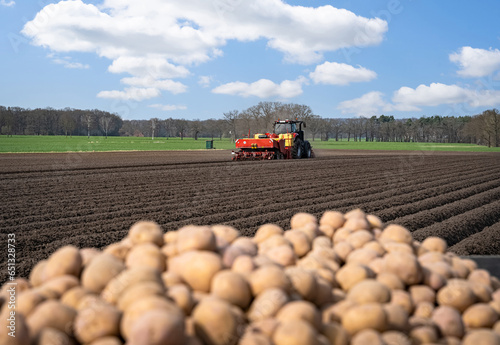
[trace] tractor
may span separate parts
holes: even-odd
[[[294,120],[274,121],[273,128],[273,133],[255,134],[252,139],[249,132],[248,138],[237,139],[234,144],[239,151],[232,151],[232,161],[241,160],[261,160],[284,159],[291,159],[310,158],[314,157],[311,145],[308,141],[304,139],[304,133],[302,125],[305,129],[306,125],[303,121]]]

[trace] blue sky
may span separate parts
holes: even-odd
[[[0,0],[0,71],[1,81],[0,106],[96,108],[118,113],[125,119],[174,118],[199,119],[220,118],[224,112],[235,109],[243,110],[262,101],[279,101],[310,105],[315,114],[325,117],[348,117],[387,114],[400,118],[439,115],[472,115],[500,105],[500,28],[498,21],[500,1],[406,0],[285,1],[273,0],[166,0],[38,1]]]

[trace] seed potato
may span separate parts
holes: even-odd
[[[464,335],[464,325],[460,314],[458,310],[452,307],[448,306],[440,306],[434,310],[432,315],[432,319],[439,329],[441,333],[445,336],[450,336],[460,338]]]
[[[124,291],[129,287],[139,282],[153,281],[161,284],[162,280],[160,274],[157,270],[147,267],[136,267],[134,268],[130,268],[123,271],[111,280],[106,286],[102,292],[101,295],[104,300],[112,304],[116,304]]]
[[[478,267],[475,262],[447,251],[446,241],[432,236],[421,243],[412,239],[407,229],[398,225],[384,226],[378,217],[366,214],[358,209],[347,213],[325,212],[318,222],[312,214],[295,215],[287,232],[272,223],[261,226],[253,238],[241,236],[237,230],[227,225],[189,226],[163,234],[157,223],[141,222],[134,224],[127,237],[101,251],[91,248],[63,247],[35,265],[28,280],[16,278],[16,339],[6,335],[13,295],[6,283],[0,290],[0,313],[4,326],[0,331],[0,345],[103,345],[176,344],[199,345],[222,344],[262,345],[299,344],[330,345],[365,344],[403,345],[438,344],[497,344],[500,336],[500,280]]]
[[[243,317],[235,308],[225,301],[215,298],[205,298],[197,305],[193,311],[193,319],[196,336],[208,344],[219,345],[227,345],[236,344],[239,338],[242,334]]]
[[[470,332],[464,337],[462,345],[479,345],[477,344],[486,345],[500,345],[500,336],[494,332],[490,330],[485,329],[475,330]]]
[[[248,318],[251,322],[260,321],[265,319],[274,317],[281,307],[286,304],[289,300],[288,294],[284,290],[277,288],[269,288],[262,292],[254,298],[249,308],[247,315]]]
[[[303,298],[308,301],[313,301],[317,294],[318,284],[315,276],[311,271],[298,267],[289,267],[285,269],[285,273],[289,279],[291,283],[293,291],[298,293]]]
[[[334,322],[327,323],[323,323],[321,333],[326,337],[330,344],[341,345],[348,345],[349,343],[350,337],[346,330],[338,323]]]
[[[393,345],[412,345],[410,339],[404,333],[397,331],[387,331],[383,333],[382,334],[382,340],[386,343],[384,344]]]
[[[186,282],[189,285],[191,289],[203,292],[209,292],[213,276],[223,268],[222,261],[218,255],[209,251],[188,251],[173,258],[168,262],[173,271],[181,276],[182,280]]]
[[[380,333],[372,329],[364,329],[359,332],[353,336],[352,340],[351,345],[386,345],[386,343],[384,342]]]
[[[239,273],[244,275],[248,274],[254,270],[255,268],[254,262],[250,256],[246,255],[241,255],[234,260],[231,268],[234,272]]]
[[[111,279],[112,279],[125,269],[125,265],[121,260],[109,253],[102,253],[97,255],[87,264],[82,273],[81,279],[83,287],[92,292],[99,293],[104,289]]]
[[[413,238],[410,232],[405,228],[399,225],[394,224],[390,224],[383,230],[379,240],[383,241],[394,242],[400,243],[407,244],[411,246],[413,242]]]
[[[65,292],[61,297],[61,302],[66,305],[75,309],[77,309],[79,304],[84,297],[84,296],[88,295],[92,295],[94,294],[90,291],[81,286],[77,286]]]
[[[303,228],[309,225],[310,224],[317,225],[317,219],[314,215],[307,213],[296,213],[291,219],[290,221],[291,229],[296,229]]]
[[[343,227],[347,228],[355,232],[358,231],[371,229],[371,227],[369,223],[366,219],[365,217],[351,217],[347,219],[343,225]]]
[[[156,281],[145,281],[143,282],[138,282],[132,285],[125,289],[119,298],[117,304],[118,310],[125,311],[132,304],[141,299],[145,297],[152,296],[164,296],[166,291],[162,284],[161,284]]]
[[[333,229],[337,229],[341,228],[345,221],[344,215],[340,212],[336,211],[325,211],[319,221],[320,226],[321,225],[328,225],[332,227]]]
[[[59,249],[50,256],[47,262],[43,271],[43,281],[47,281],[55,277],[66,275],[71,275],[77,277],[79,277],[82,266],[82,258],[79,249],[73,246],[66,246]]]
[[[121,261],[125,261],[127,255],[133,245],[132,243],[128,243],[124,241],[123,241],[111,244],[104,249],[103,252],[106,253],[113,255]]]
[[[44,273],[48,260],[42,260],[37,263],[33,268],[30,274],[29,278],[30,284],[34,287],[40,286],[44,281]]]
[[[97,339],[90,343],[89,345],[122,345],[122,341],[117,337],[108,336],[110,337],[105,337]]]
[[[383,304],[383,308],[387,316],[388,325],[387,328],[389,330],[393,330],[403,332],[407,332],[410,327],[409,322],[409,318],[408,314],[404,308],[398,305],[394,304]]]
[[[431,326],[420,326],[422,327],[417,327],[411,330],[410,333],[410,338],[414,343],[419,344],[429,344],[436,343],[438,340],[438,334],[436,328]]]
[[[499,317],[498,313],[489,305],[484,303],[478,303],[471,306],[465,310],[462,316],[463,320],[465,326],[470,329],[477,328],[492,328],[494,324],[498,321]]]
[[[252,296],[250,285],[246,279],[240,274],[228,270],[224,270],[217,273],[213,278],[210,291],[213,295],[234,305],[238,306],[243,309],[245,309],[249,306]]]
[[[373,279],[367,279],[358,283],[351,288],[348,292],[346,298],[348,300],[350,300],[357,304],[378,303],[388,303],[391,299],[391,292],[389,288],[383,284]]]
[[[184,315],[183,311],[173,302],[164,297],[156,296],[147,296],[131,304],[124,312],[120,322],[120,333],[127,341],[130,335],[132,327],[137,321],[141,317],[149,311],[159,309],[183,319]]]
[[[437,301],[439,305],[445,306],[449,306],[457,309],[458,311],[463,312],[476,301],[476,297],[473,291],[470,287],[467,281],[459,279],[451,279],[447,281],[447,285],[440,289],[437,294]]]
[[[298,320],[288,320],[280,323],[273,335],[273,341],[275,345],[317,345],[317,333],[313,327],[308,323],[304,321]]]
[[[365,266],[357,264],[345,265],[338,270],[335,277],[337,281],[344,291],[347,291],[355,285],[360,282],[364,280],[372,277],[372,272]]]
[[[284,267],[294,265],[297,259],[296,254],[290,246],[286,245],[283,245],[269,249],[266,253],[266,256],[271,260],[276,263]]]
[[[82,248],[81,250],[80,248],[80,253],[82,260],[82,267],[86,267],[92,259],[101,253],[101,251],[97,249],[93,248]]]
[[[35,340],[39,336],[43,329],[48,327],[57,329],[58,330],[64,332],[70,336],[72,336],[72,326],[77,313],[76,310],[63,304],[59,301],[49,300],[38,305],[27,318],[27,326],[29,327],[31,338]]]
[[[367,329],[373,329],[382,332],[386,330],[388,326],[388,320],[387,315],[380,303],[369,303],[361,305],[356,305],[348,309],[341,319],[342,325],[349,334],[353,335],[362,330]]]
[[[283,322],[294,320],[299,320],[307,322],[319,332],[322,328],[321,316],[317,309],[315,305],[309,302],[305,301],[291,301],[282,307],[277,314],[276,317],[277,320]]]
[[[285,231],[284,238],[288,240],[292,245],[296,255],[300,258],[307,254],[311,249],[311,243],[309,237],[303,232],[299,230],[292,230]]]
[[[186,338],[183,318],[173,312],[173,314],[161,309],[157,309],[146,312],[138,318],[131,328],[130,336],[127,343],[129,345],[157,345],[161,344],[178,345],[184,345],[186,342]]]
[[[17,312],[27,317],[38,305],[46,300],[46,298],[35,290],[27,290],[29,291],[24,291],[20,293],[17,297],[16,304],[17,302],[16,308],[16,312]],[[7,310],[9,308],[4,308]]]
[[[266,265],[255,270],[250,274],[249,281],[251,289],[252,294],[255,296],[259,294],[265,290],[272,288],[277,288],[282,289],[285,291],[289,291],[291,286],[290,280],[282,269],[277,266],[273,265]]]
[[[144,267],[142,266],[150,267],[157,270],[157,271],[162,272],[166,269],[166,259],[165,255],[161,252],[160,248],[154,244],[150,243],[142,243],[134,246],[128,253],[125,262],[126,266],[130,268],[133,267]]]
[[[128,237],[133,245],[145,243],[152,243],[160,247],[164,244],[163,233],[160,227],[157,223],[148,221],[140,221],[131,226],[129,232]]]
[[[46,282],[39,288],[43,290],[48,290],[54,292],[58,299],[67,291],[70,289],[79,285],[79,281],[77,277],[70,275],[63,275],[54,278]]]
[[[211,229],[215,236],[218,237],[223,238],[227,243],[231,243],[240,236],[240,235],[239,231],[232,227],[227,225],[212,225]]]
[[[412,285],[417,284],[421,282],[423,278],[422,268],[416,258],[411,254],[404,252],[400,252],[396,251],[396,252],[387,253],[384,257],[384,261],[382,269],[382,272],[392,273],[398,276],[404,283],[408,285]]]
[[[76,338],[82,343],[89,343],[97,339],[107,336],[119,336],[119,328],[121,313],[117,308],[108,304],[102,303],[100,304],[96,304],[78,311],[74,323],[74,330]]]
[[[346,240],[347,238],[353,231],[350,229],[342,227],[335,231],[335,232],[332,239],[334,244],[334,245],[341,242]]]
[[[260,243],[275,235],[282,235],[284,231],[283,230],[282,228],[276,225],[272,224],[265,224],[261,226],[260,226],[256,232],[252,240],[256,243]]]
[[[207,226],[199,226],[189,225],[182,228],[178,230],[177,247],[178,253],[182,253],[188,251],[195,250],[199,250],[216,251],[216,239],[214,234],[211,228]]]

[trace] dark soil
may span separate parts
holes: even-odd
[[[399,223],[409,228],[418,240],[432,235],[444,237],[458,254],[500,254],[498,239],[500,216],[500,158],[499,154],[424,152],[349,151],[317,150],[315,159],[299,160],[232,162],[228,151],[213,150],[207,151],[32,154],[0,154],[0,234],[2,242],[7,249],[7,234],[16,234],[17,276],[26,277],[35,263],[46,258],[59,247],[70,244],[80,247],[103,247],[126,236],[129,227],[138,220],[152,220],[158,222],[166,232],[188,224],[231,224],[246,235],[252,235],[260,225],[271,222],[287,228],[291,216],[300,211],[321,215],[325,210],[336,209],[344,212],[357,207],[377,215],[387,222]],[[7,251],[0,259],[0,282],[5,282]]]

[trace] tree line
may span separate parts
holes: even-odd
[[[472,143],[492,147],[500,147],[500,112],[496,109],[487,110],[474,116],[447,116],[413,117],[397,119],[390,115],[350,118],[328,118],[315,115],[309,106],[291,103],[273,102],[261,102],[245,110],[234,110],[223,113],[221,117],[204,120],[168,119],[153,118],[146,120],[124,120],[117,114],[99,110],[84,110],[68,108],[62,109],[44,108],[30,109],[0,106],[0,134],[5,135],[45,135],[124,136],[168,137],[219,138],[228,137],[234,139],[255,133],[271,132],[274,120],[299,119],[306,123],[306,135],[312,140],[330,140],[402,142]]]

